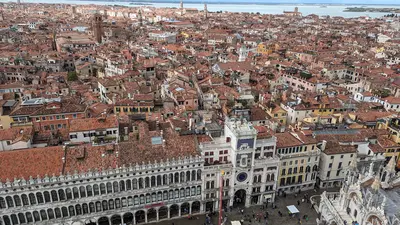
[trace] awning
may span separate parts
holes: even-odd
[[[287,206],[287,210],[288,209],[290,213],[295,214],[295,213],[299,213],[299,210],[293,205],[289,205],[291,206]]]
[[[231,221],[231,225],[241,225],[241,222],[239,221]]]

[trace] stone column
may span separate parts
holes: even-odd
[[[156,218],[158,222],[159,220],[159,209],[156,210],[156,215],[157,217]]]
[[[178,217],[181,217],[181,205],[177,206],[180,208],[178,210],[179,214],[178,212]]]
[[[145,212],[145,223],[148,223],[147,212]]]
[[[170,207],[167,207],[168,211],[167,209],[167,218],[170,219]]]
[[[192,203],[189,203],[189,214],[192,214]]]
[[[136,223],[135,211],[133,214],[133,224],[137,224]]]

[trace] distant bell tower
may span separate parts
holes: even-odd
[[[52,36],[52,49],[53,51],[57,51],[56,35],[56,31],[54,28]]]
[[[141,9],[139,9],[138,14],[139,24],[141,28],[143,25],[143,19]]]
[[[72,15],[74,19],[76,15],[76,6],[72,6]]]
[[[207,4],[204,4],[204,17],[207,18],[208,16]]]
[[[183,0],[181,0],[180,3],[180,7],[181,15],[183,15]]]
[[[101,43],[102,41],[103,32],[102,21],[102,16],[100,14],[96,13],[93,17],[93,22],[92,26],[93,30],[93,34],[95,38],[96,42]]]
[[[17,0],[17,4],[20,5],[21,3],[21,1],[19,0]]]
[[[294,9],[295,13],[298,13],[298,7],[295,7],[295,11]]]

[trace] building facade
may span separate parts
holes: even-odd
[[[339,192],[334,193],[324,192],[320,197],[320,202],[317,210],[321,216],[318,223],[331,225],[336,224],[348,224],[354,221],[361,225],[400,225],[400,207],[399,203],[400,197],[399,191],[400,183],[400,176],[396,174],[394,157],[385,167],[381,167],[375,174],[373,163],[369,166],[369,171],[364,173],[357,171],[357,161],[353,160],[351,166],[347,172],[347,178]]]
[[[204,161],[199,157],[188,157],[139,165],[139,164],[101,170],[90,170],[84,173],[67,173],[63,175],[49,175],[26,178],[16,178],[12,181],[8,179],[0,184],[0,224],[6,225],[32,223],[39,224],[67,224],[71,225],[88,224],[108,225],[113,224],[134,224],[145,223],[204,212],[203,204],[201,200],[202,190],[202,174]],[[54,151],[62,155],[64,151],[76,151],[73,146],[56,147],[31,149],[27,151],[38,151],[38,153]],[[97,151],[92,148],[103,148],[108,155],[102,158],[110,157],[110,154],[118,154],[116,146],[109,145],[105,146],[88,147],[87,151]]]

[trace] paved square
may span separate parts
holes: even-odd
[[[311,208],[311,203],[303,202],[302,201],[304,194],[308,194],[309,198],[314,195],[318,195],[325,190],[320,190],[317,192],[312,191],[302,192],[295,197],[294,193],[286,196],[287,197],[280,196],[275,200],[276,209],[273,210],[270,203],[267,208],[262,209],[262,206],[255,206],[248,208],[244,208],[244,214],[240,213],[242,208],[235,208],[230,212],[224,213],[227,217],[227,223],[224,225],[231,225],[230,221],[240,220],[244,220],[243,225],[299,225],[299,217],[301,220],[301,225],[316,225],[317,212]],[[154,223],[152,225],[205,225],[205,215],[197,215],[198,219],[190,220],[187,218],[182,218]],[[289,216],[286,206],[295,205],[300,212],[297,216],[293,217]],[[213,225],[218,225],[218,214],[211,217]],[[261,221],[256,220],[253,216],[257,217],[257,214],[262,214]],[[269,214],[267,221],[264,219],[265,211]],[[308,222],[303,218],[304,214],[308,216]],[[328,191],[338,191],[338,189],[332,189]],[[282,216],[279,215],[279,210],[282,214]],[[300,205],[297,204],[299,200]]]

